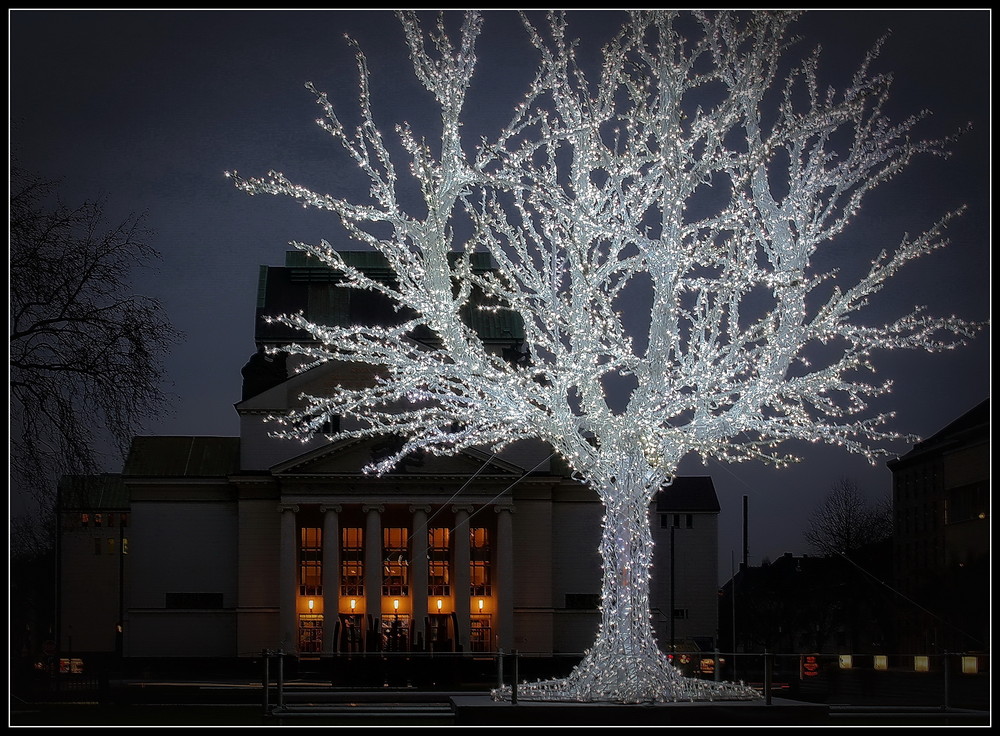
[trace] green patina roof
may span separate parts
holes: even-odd
[[[305,333],[274,323],[267,323],[265,317],[302,312],[311,321],[321,324],[345,326],[356,323],[375,324],[393,324],[400,319],[387,298],[369,292],[336,287],[342,279],[341,273],[322,264],[314,257],[302,251],[288,251],[284,267],[261,266],[258,281],[256,341],[271,343],[309,340]],[[482,310],[471,306],[464,310],[466,323],[485,341],[509,343],[524,340],[523,324],[519,315],[509,311]],[[339,253],[348,264],[357,268],[373,279],[389,282],[395,277],[384,257],[376,251],[346,251]],[[492,267],[489,253],[475,253],[470,256],[474,270],[483,271]],[[474,302],[483,298],[474,296]]]
[[[123,471],[125,477],[224,477],[239,471],[239,437],[150,436],[134,437]]]
[[[322,263],[315,257],[301,250],[286,251],[285,267],[293,270],[300,280],[309,280],[310,275],[318,280],[335,280],[339,278],[338,272]],[[393,278],[394,274],[385,257],[377,251],[340,251],[339,255],[348,265],[360,270],[370,277],[389,279]],[[479,271],[489,270],[492,264],[490,254],[483,252],[467,254],[474,270]],[[449,260],[454,263],[462,253],[451,253]]]
[[[59,504],[61,510],[108,510],[127,509],[129,505],[129,497],[121,474],[96,474],[94,475],[69,475],[61,477],[59,485]]]

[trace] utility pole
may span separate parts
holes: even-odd
[[[675,536],[676,526],[672,523],[670,529],[670,645],[672,653],[676,649],[675,640],[675,610],[676,606],[675,601]]]

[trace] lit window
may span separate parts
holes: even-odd
[[[90,522],[90,514],[86,513],[81,513],[80,516],[81,527],[88,527]]]
[[[341,576],[340,595],[345,596],[359,597],[364,595],[364,555],[362,529],[358,527],[343,527],[341,535]]]
[[[470,595],[491,595],[491,554],[488,531],[485,527],[472,527],[470,531]]]
[[[128,538],[122,538],[121,550],[121,554],[126,555],[128,554]]]
[[[322,595],[322,529],[315,527],[301,527],[300,532],[299,561],[299,595]]]
[[[93,522],[95,527],[102,527],[102,514],[96,512],[93,516]]]
[[[116,540],[113,538],[107,538],[107,542],[108,554],[112,555],[116,554]]]
[[[428,530],[428,595],[435,596],[450,596],[450,529],[443,527],[436,527]]]
[[[383,578],[382,595],[386,596],[403,595],[408,595],[408,566],[409,560],[408,545],[408,529],[399,527],[384,527],[383,532]]]

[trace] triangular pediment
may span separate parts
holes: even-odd
[[[360,475],[365,467],[384,455],[387,441],[383,438],[360,439],[335,441],[278,464],[270,469],[273,475]],[[425,454],[402,463],[390,475],[423,476],[450,476],[465,477],[477,474],[493,476],[521,477],[526,471],[517,465],[474,449],[469,449],[447,456]]]

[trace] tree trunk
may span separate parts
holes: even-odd
[[[518,699],[533,700],[633,703],[701,700],[742,700],[759,698],[759,694],[749,686],[684,677],[659,649],[653,633],[649,595],[653,546],[649,515],[652,492],[634,479],[628,486],[625,477],[618,482],[612,481],[602,494],[606,510],[600,547],[603,566],[601,622],[594,645],[586,652],[582,661],[567,678],[518,685]],[[509,699],[511,690],[506,687],[493,692],[497,699]]]

